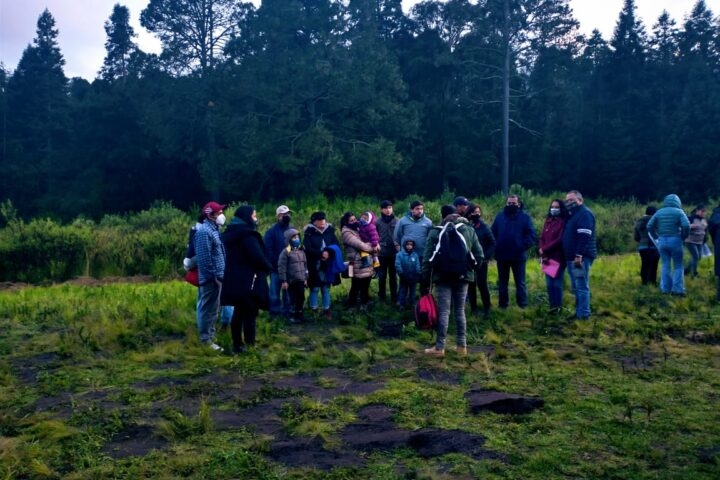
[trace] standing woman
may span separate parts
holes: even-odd
[[[468,299],[473,313],[477,312],[477,290],[479,290],[483,307],[483,317],[488,318],[491,306],[490,294],[487,277],[488,277],[488,263],[493,257],[495,249],[495,238],[490,228],[482,219],[482,211],[480,206],[470,202],[465,212],[476,233],[484,254],[484,259],[475,267],[475,283],[469,285],[468,294]]]
[[[371,245],[361,240],[359,230],[359,223],[355,215],[351,212],[347,212],[342,216],[340,224],[342,241],[345,248],[346,257],[353,267],[353,274],[347,305],[351,308],[356,306],[359,298],[361,311],[366,311],[369,300],[369,288],[374,273],[374,269],[371,263],[364,265],[360,260],[360,252],[372,253],[373,249]]]
[[[310,309],[314,318],[318,310],[318,296],[322,294],[322,305],[325,319],[332,319],[331,308],[330,285],[340,283],[339,276],[333,275],[333,278],[327,278],[327,275],[322,275],[320,270],[329,258],[329,252],[328,248],[332,245],[339,246],[334,227],[327,222],[325,212],[317,211],[311,214],[310,223],[305,227],[303,242],[307,259],[308,273],[308,286],[310,290],[308,301]]]
[[[714,273],[716,277],[716,301],[720,302],[720,227],[720,204],[713,211],[708,223],[708,231],[712,237],[714,249]]]
[[[269,310],[269,291],[266,277],[272,270],[272,264],[266,257],[263,239],[257,229],[257,216],[254,206],[244,205],[236,209],[233,220],[221,237],[225,247],[227,258],[225,273],[225,280],[221,294],[221,304],[235,306],[231,324],[231,329],[234,353],[243,353],[247,346],[254,346],[256,338],[256,320],[260,309]]]
[[[541,260],[544,266],[550,265],[551,260],[558,263],[559,268],[545,271],[545,277],[551,313],[559,313],[562,307],[563,295],[563,285],[565,265],[562,243],[564,229],[567,216],[567,211],[563,201],[559,199],[552,200],[546,217],[539,241],[539,252]]]
[[[706,209],[704,205],[698,205],[691,213],[689,217],[689,235],[685,240],[685,244],[690,254],[690,262],[685,271],[686,274],[691,274],[694,279],[698,276],[698,264],[702,256],[703,245],[705,244],[707,228],[708,224],[705,218],[706,213]]]

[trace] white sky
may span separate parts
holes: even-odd
[[[0,60],[8,70],[13,71],[26,46],[34,39],[37,20],[42,11],[47,7],[55,19],[59,31],[58,42],[66,62],[65,73],[68,77],[80,76],[92,81],[101,66],[105,53],[104,45],[106,38],[104,24],[109,18],[116,3],[127,6],[130,10],[131,24],[138,35],[137,42],[145,52],[159,52],[159,42],[139,25],[139,14],[148,4],[150,0],[0,0]],[[624,0],[569,0],[575,17],[580,23],[580,31],[586,35],[596,28],[600,30],[604,38],[610,39]],[[665,8],[680,27],[685,16],[690,13],[697,0],[636,0],[636,15],[642,19],[648,32]],[[720,0],[706,0],[706,5],[716,15],[720,14]],[[403,7],[406,11],[418,0],[403,0]]]

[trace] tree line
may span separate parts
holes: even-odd
[[[664,12],[649,28],[636,15],[634,0],[625,0],[609,42],[596,30],[588,37],[580,34],[567,0],[426,0],[404,15],[400,0],[264,0],[259,8],[236,0],[151,0],[141,14],[141,24],[163,42],[161,54],[148,54],[137,47],[127,8],[117,3],[106,23],[105,60],[94,81],[65,77],[54,18],[47,9],[38,18],[36,35],[12,73],[0,68],[2,129],[0,197],[11,200],[22,216],[48,215],[61,219],[143,210],[155,200],[171,201],[181,209],[210,199],[266,202],[317,195],[401,198],[414,194],[434,199],[450,191],[473,197],[507,190],[510,182],[541,192],[575,189],[590,197],[655,199],[673,191],[686,201],[705,200],[719,192],[720,84],[720,33],[718,19],[702,0],[679,23]]]

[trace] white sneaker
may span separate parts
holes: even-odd
[[[224,349],[220,346],[215,343],[212,343],[208,345],[211,349],[217,352],[222,353]]]

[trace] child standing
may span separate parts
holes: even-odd
[[[305,298],[304,291],[307,285],[308,272],[306,255],[302,246],[298,230],[290,228],[284,234],[286,244],[286,248],[281,251],[278,260],[278,274],[282,289],[287,290],[290,300],[290,323],[300,323],[304,320],[303,311],[303,306]]]
[[[417,285],[420,279],[421,273],[421,267],[418,254],[414,250],[415,241],[409,239],[403,240],[403,248],[396,256],[395,263],[396,269],[400,280],[398,294],[398,301],[397,305],[400,310],[404,309],[406,305],[414,305]]]
[[[361,267],[365,268],[370,266],[371,259],[373,268],[378,268],[380,264],[378,256],[379,246],[379,235],[375,223],[376,216],[373,213],[368,211],[361,214],[359,221],[359,234],[362,241],[371,245],[373,248],[372,260],[368,252],[360,252],[361,262]]]

